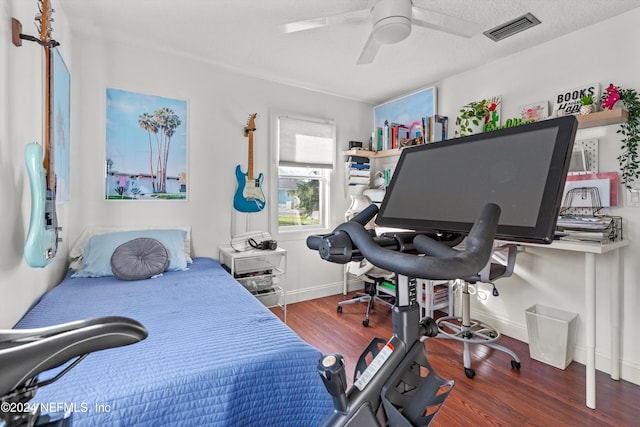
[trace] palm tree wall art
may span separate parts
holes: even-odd
[[[185,101],[107,88],[107,141],[105,198],[109,200],[146,200],[187,199],[187,133],[186,129],[187,115],[187,105]]]

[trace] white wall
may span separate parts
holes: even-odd
[[[242,133],[248,114],[256,112],[257,129],[254,134],[255,172],[265,172],[266,180],[262,190],[269,192],[268,180],[276,178],[270,171],[270,116],[274,111],[335,120],[339,150],[346,148],[349,140],[368,138],[373,107],[359,102],[249,77],[196,60],[83,35],[74,39],[75,72],[73,78],[72,116],[77,118],[72,125],[72,203],[74,207],[70,215],[70,237],[73,242],[85,226],[90,225],[186,224],[193,227],[193,249],[196,256],[218,257],[218,246],[229,244],[233,218],[237,229],[244,229],[246,214],[233,213],[232,200],[236,185],[234,170],[238,163],[246,171],[247,153],[247,139]],[[103,174],[105,158],[105,120],[107,87],[188,100],[188,124],[188,202],[124,202],[103,200]],[[279,241],[279,245],[288,250],[288,301],[335,293],[342,287],[342,267],[325,262],[307,248],[302,239],[292,240],[276,235],[269,227],[268,205],[261,213],[250,214],[248,230],[269,230]],[[348,205],[343,190],[343,168],[338,166],[332,175],[332,226],[337,225]],[[344,160],[338,155],[338,165]]]
[[[67,238],[68,234],[67,221],[68,205],[58,205],[58,215],[60,223],[65,228],[62,233],[63,241],[59,249],[59,257],[49,266],[43,269],[32,269],[23,260],[23,248],[28,228],[31,202],[29,184],[24,158],[25,144],[36,141],[42,143],[43,77],[43,49],[36,43],[24,41],[21,47],[14,46],[11,41],[11,16],[21,21],[24,34],[37,35],[33,23],[37,10],[36,1],[9,0],[0,3],[0,181],[2,185],[2,208],[0,214],[0,328],[13,326],[31,304],[47,289],[52,287],[60,281],[66,269]],[[71,36],[63,10],[54,3],[55,17],[53,38],[61,43],[60,50],[68,65],[71,65]]]
[[[454,118],[459,107],[470,101],[498,95],[503,96],[502,118],[518,117],[518,107],[546,99],[552,105],[555,92],[599,81],[603,90],[611,82],[626,88],[640,89],[640,58],[634,46],[640,41],[640,8],[623,15],[473,70],[446,79],[436,83],[439,93],[439,112]],[[584,255],[576,253],[528,248],[518,256],[514,278],[497,281],[501,297],[490,297],[485,305],[477,302],[473,306],[475,316],[497,326],[508,335],[527,341],[525,310],[533,304],[541,304],[580,314],[575,360],[585,363],[584,290]],[[608,209],[610,214],[623,216],[623,234],[631,244],[623,250],[624,261],[622,377],[640,384],[640,344],[636,327],[640,322],[639,264],[640,254],[640,208],[625,207],[624,193],[621,185],[620,207]],[[597,338],[596,349],[597,369],[609,372],[609,337],[610,323],[609,294],[610,272],[608,255],[597,256]],[[616,132],[619,127],[615,125],[578,131],[577,140],[595,138],[599,139],[599,155],[600,171],[617,171],[620,139]],[[490,291],[490,286],[483,288]]]
[[[20,19],[28,32],[36,8],[29,2],[14,0],[0,3],[0,151],[0,178],[3,185],[3,208],[0,217],[3,238],[0,243],[0,327],[10,327],[44,290],[56,284],[65,272],[68,243],[75,241],[86,225],[192,224],[194,255],[217,257],[217,247],[229,242],[232,213],[231,202],[235,184],[233,172],[236,164],[246,162],[246,142],[241,129],[249,113],[258,112],[255,140],[255,171],[269,171],[269,112],[281,111],[336,120],[339,150],[345,148],[349,139],[367,139],[372,124],[371,106],[328,95],[255,79],[181,56],[74,34],[73,42],[61,8],[56,6],[55,36],[72,73],[71,202],[58,206],[64,240],[58,260],[45,269],[29,269],[22,259],[22,248],[29,221],[30,196],[23,158],[24,144],[41,138],[41,50],[31,43],[18,49],[10,44],[10,16]],[[631,49],[640,39],[640,8],[629,13],[493,63],[437,82],[440,113],[454,118],[459,107],[472,100],[495,95],[503,95],[503,118],[517,116],[517,106],[553,97],[555,91],[597,81],[605,85],[611,82],[627,87],[640,88],[640,58]],[[105,143],[105,96],[107,87],[184,99],[189,101],[189,202],[143,203],[105,202],[102,198]],[[474,304],[474,310],[516,338],[526,340],[524,309],[537,302],[584,315],[583,260],[579,254],[529,249],[519,256],[515,277],[499,282],[501,297],[491,298],[486,305]],[[637,260],[640,253],[640,209],[621,207],[610,211],[625,218],[624,234],[632,242],[624,252],[623,361],[622,376],[640,384],[640,344],[634,326],[640,322]],[[293,291],[290,301],[335,292],[341,288],[342,268],[325,262],[305,247],[303,240],[282,240],[279,245],[289,250],[289,288]],[[597,137],[600,141],[600,169],[616,171],[619,140],[615,126],[580,132],[579,138]],[[598,286],[598,321],[597,368],[608,372],[609,300],[606,286]],[[341,167],[334,173],[333,225],[339,222],[347,205],[342,189]],[[267,211],[251,216],[250,228],[268,229]],[[605,258],[597,261],[599,283],[607,285],[609,268]],[[584,363],[584,326],[580,325],[575,359]]]
[[[258,112],[255,140],[255,170],[269,177],[270,111],[277,111],[336,120],[339,150],[346,148],[348,140],[368,138],[372,114],[372,106],[351,100],[248,77],[184,56],[111,42],[82,34],[73,34],[74,45],[62,10],[54,1],[55,17],[54,38],[62,43],[60,49],[71,73],[71,201],[57,207],[64,240],[55,261],[45,269],[30,269],[21,257],[29,221],[30,192],[23,156],[25,143],[42,140],[42,100],[41,47],[27,41],[20,49],[11,45],[10,17],[14,16],[22,22],[24,32],[32,31],[35,3],[13,0],[0,4],[0,89],[4,95],[0,99],[0,177],[3,183],[3,200],[7,208],[0,210],[0,222],[4,237],[0,242],[0,327],[11,327],[44,291],[58,283],[66,272],[68,251],[87,225],[191,225],[193,229],[192,249],[195,256],[218,257],[218,247],[229,243],[233,212],[231,203],[235,186],[234,166],[241,163],[246,170],[247,142],[242,130],[249,113]],[[104,177],[106,92],[107,87],[188,100],[189,113],[189,183],[189,200],[185,202],[107,202],[103,200]],[[332,294],[342,288],[342,268],[323,261],[306,247],[303,240],[281,240],[279,245],[289,250],[289,301]],[[339,166],[332,175],[332,226],[337,225],[348,205],[343,189],[343,169]],[[236,225],[254,230],[269,230],[267,209],[247,219],[241,216],[236,218]]]

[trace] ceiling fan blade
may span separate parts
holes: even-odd
[[[370,11],[366,9],[317,18],[287,23],[280,26],[281,30],[285,33],[290,33],[309,30],[326,26],[342,24],[348,22],[354,22],[361,21],[369,17]]]
[[[359,64],[370,64],[374,59],[378,52],[381,45],[378,41],[377,42],[371,33],[357,62]]]
[[[470,38],[479,33],[484,29],[484,25],[432,11],[413,6],[412,11],[412,23],[415,25],[429,28],[468,38]]]

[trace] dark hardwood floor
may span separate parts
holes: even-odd
[[[597,372],[597,409],[593,410],[585,407],[585,367],[573,361],[564,371],[529,358],[528,344],[504,336],[500,342],[516,352],[521,359],[521,371],[512,370],[509,355],[480,346],[473,346],[472,365],[476,372],[475,378],[469,380],[464,373],[462,355],[462,343],[443,339],[428,339],[425,344],[429,362],[440,377],[456,381],[453,390],[431,426],[640,426],[640,387],[626,381],[612,381],[607,373]],[[373,311],[368,328],[361,325],[366,307],[364,303],[345,305],[342,314],[336,311],[337,303],[351,296],[336,295],[328,297],[287,305],[287,324],[305,340],[324,353],[339,353],[344,356],[350,385],[358,357],[374,336],[388,340],[392,333],[390,309],[380,306]],[[282,310],[274,307],[274,312],[282,319]]]

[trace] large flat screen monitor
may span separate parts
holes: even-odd
[[[577,119],[572,116],[568,116],[405,149],[402,153],[375,222],[382,226],[403,228],[424,231],[449,232],[466,234],[478,217],[484,205],[491,202],[501,207],[501,214],[496,237],[503,240],[549,243],[553,240],[555,228],[577,128]]]

